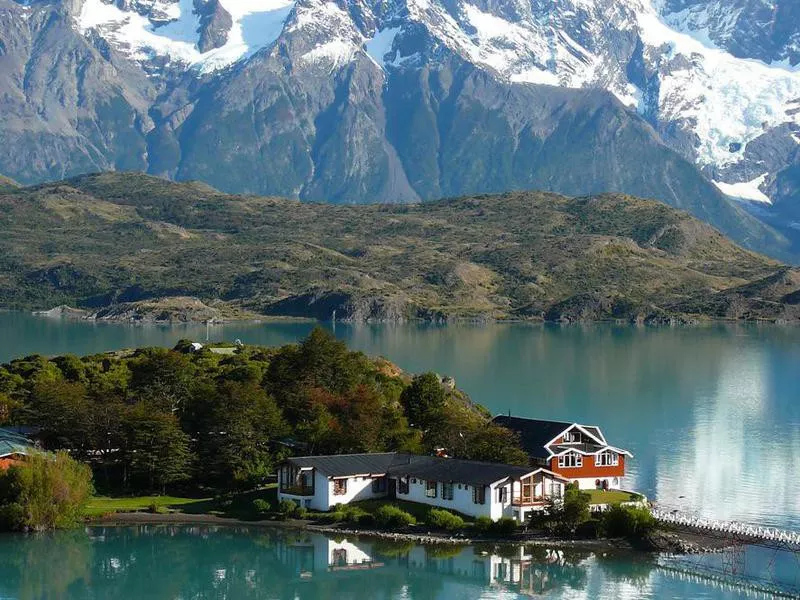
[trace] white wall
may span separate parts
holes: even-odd
[[[473,485],[453,483],[453,500],[446,500],[442,498],[442,482],[437,482],[437,498],[430,498],[426,496],[426,484],[424,480],[417,479],[415,484],[409,478],[409,494],[397,494],[397,500],[409,501],[451,510],[473,517],[484,516],[497,519],[503,516],[503,508],[496,501],[496,491],[486,486],[485,504],[474,504],[473,499]]]
[[[346,504],[350,502],[382,497],[386,496],[386,491],[378,493],[372,493],[372,487],[373,479],[366,477],[351,477],[347,479],[347,490],[345,494],[341,495],[334,495],[334,480],[326,480],[328,492],[328,506],[322,510],[327,510],[339,503]]]

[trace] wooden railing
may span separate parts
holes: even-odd
[[[517,506],[532,506],[543,505],[548,504],[549,498],[545,497],[530,497],[514,496],[512,499],[512,505]]]

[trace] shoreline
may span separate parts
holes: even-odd
[[[209,324],[209,319],[133,319],[121,317],[94,317],[90,311],[69,307],[60,306],[43,310],[19,310],[4,308],[0,308],[0,312],[24,312],[35,317],[50,319],[59,319],[76,322],[119,324],[141,326],[171,326],[245,324],[253,325],[277,323],[311,323],[315,324],[336,323],[347,325],[452,325],[456,326],[471,325],[531,325],[535,326],[548,325],[571,326],[600,325],[626,326],[638,328],[694,328],[711,327],[719,325],[735,325],[792,327],[800,325],[800,322],[777,319],[738,319],[700,315],[676,315],[666,319],[638,321],[627,319],[561,320],[547,320],[539,318],[501,317],[464,317],[454,316],[442,319],[409,318],[392,320],[388,319],[371,319],[365,320],[343,319],[337,321],[323,320],[310,316],[244,314],[240,316],[227,315],[213,318]]]
[[[318,525],[314,521],[289,519],[284,521],[268,520],[253,521],[207,514],[129,512],[106,515],[89,519],[85,523],[86,527],[96,526],[123,527],[137,525],[210,525],[226,527],[250,527],[256,529],[268,528],[303,531],[329,536],[342,535],[377,539],[400,542],[410,542],[423,545],[450,545],[455,546],[484,544],[514,546],[527,545],[560,548],[580,548],[593,551],[631,551],[644,554],[666,553],[671,554],[705,554],[718,552],[728,546],[719,543],[715,546],[701,545],[699,541],[712,542],[691,534],[678,535],[661,532],[657,536],[659,543],[647,548],[637,547],[624,538],[570,539],[539,536],[525,533],[521,539],[472,537],[449,533],[425,532],[399,532]]]

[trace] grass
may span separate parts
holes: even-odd
[[[590,495],[592,504],[608,504],[610,505],[636,501],[642,498],[639,494],[617,490],[602,490],[592,489],[585,492]]]
[[[92,498],[86,507],[85,514],[89,518],[123,512],[138,512],[149,511],[153,505],[160,511],[194,514],[210,514],[244,520],[259,520],[264,517],[253,508],[253,499],[263,499],[271,504],[273,508],[277,506],[277,484],[270,484],[259,489],[233,494],[223,497],[204,497],[200,495],[193,497],[163,496],[159,495],[123,497],[97,496]]]
[[[205,498],[201,499],[171,496],[152,495],[154,496],[121,497],[98,496],[91,499],[85,511],[86,515],[92,517],[121,512],[139,512],[149,510],[152,505],[173,511],[179,511],[183,508],[202,502],[211,502],[214,498]]]

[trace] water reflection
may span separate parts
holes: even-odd
[[[244,598],[341,599],[406,598],[410,599],[552,597],[589,597],[589,584],[600,576],[603,590],[647,589],[654,563],[642,563],[633,568],[620,557],[600,559],[586,551],[504,546],[427,546],[348,537],[332,538],[308,533],[195,526],[142,526],[134,528],[93,528],[87,531],[34,538],[0,537],[0,598]]]
[[[482,599],[486,600],[537,597],[560,599],[629,598],[730,598],[746,596],[742,589],[711,585],[701,578],[676,577],[674,572],[664,570],[654,558],[620,552],[609,553],[575,549],[552,549],[535,546],[424,546],[347,536],[331,538],[299,531],[198,526],[143,526],[128,528],[97,528],[42,537],[0,536],[0,597],[24,600],[45,598],[137,600],[143,598],[178,599],[183,598],[321,600],[402,599],[407,600]]]

